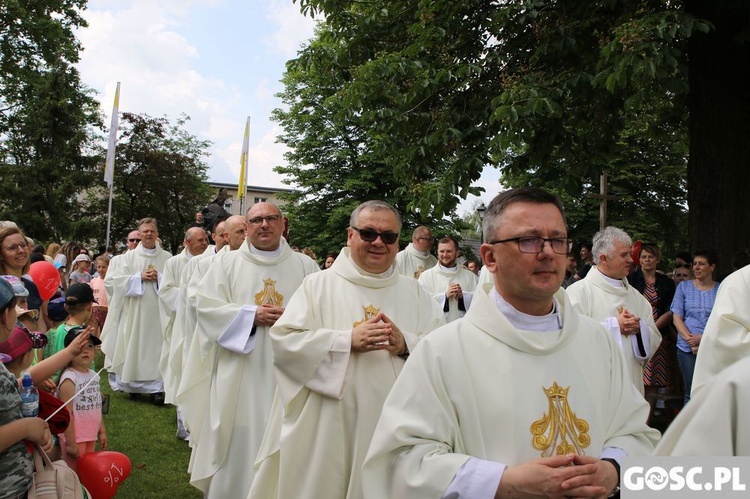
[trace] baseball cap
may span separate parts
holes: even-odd
[[[8,363],[22,356],[32,348],[32,341],[28,334],[21,327],[15,326],[7,340],[0,342],[0,354],[5,354],[2,358],[3,363]]]
[[[79,334],[84,333],[86,328],[83,326],[77,326],[79,327],[74,327],[69,330],[64,339],[64,346],[67,347]],[[91,334],[88,339],[92,342],[94,346],[101,345],[101,340],[97,337]]]
[[[13,287],[9,282],[4,279],[0,279],[0,308],[5,307],[11,300],[15,298],[15,293]]]
[[[68,287],[66,294],[65,302],[69,305],[80,303],[99,303],[94,299],[93,291],[89,284],[85,283],[76,283]]]
[[[73,263],[75,263],[83,261],[87,262],[91,262],[91,260],[89,256],[85,254],[78,254],[73,261]]]
[[[20,297],[29,297],[29,292],[24,285],[20,278],[16,276],[12,275],[2,275],[1,277],[11,284],[13,288],[15,296]]]
[[[68,315],[67,311],[64,307],[65,301],[65,297],[60,297],[49,301],[48,306],[48,316],[51,320],[56,321],[62,321],[66,319]]]

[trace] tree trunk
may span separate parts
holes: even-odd
[[[689,42],[689,75],[690,149],[688,165],[688,185],[689,231],[692,250],[711,248],[718,253],[718,274],[722,277],[732,271],[731,260],[737,250],[750,247],[750,47],[746,34],[750,27],[750,3],[743,0],[725,0],[719,1],[687,0],[686,10],[696,16],[710,21],[715,27],[707,34],[695,34]]]

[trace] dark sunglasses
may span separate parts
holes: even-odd
[[[350,227],[354,230],[358,232],[362,240],[366,242],[374,242],[379,236],[384,244],[391,244],[395,243],[398,239],[398,233],[387,231],[389,232],[378,232],[372,229],[360,229],[356,227]]]
[[[691,265],[689,264],[677,264],[676,263],[675,268],[685,268],[690,269],[691,267]]]
[[[138,239],[128,239],[129,242],[139,242],[142,240]]]

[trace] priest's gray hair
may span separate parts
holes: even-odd
[[[603,255],[609,258],[614,256],[615,245],[619,242],[632,247],[632,238],[623,230],[613,226],[609,226],[594,235],[593,242],[592,252],[595,264],[600,261],[600,256]]]
[[[485,241],[497,239],[504,211],[512,204],[521,202],[525,203],[546,204],[552,204],[557,208],[562,216],[564,222],[567,228],[567,223],[562,203],[558,197],[551,193],[543,189],[536,187],[522,187],[507,190],[497,195],[486,208],[482,225],[483,233]]]
[[[402,225],[401,217],[398,211],[391,205],[384,201],[378,200],[370,200],[361,204],[354,209],[350,217],[350,227],[358,227],[358,217],[363,210],[370,210],[374,211],[387,210],[391,211],[396,217],[398,225],[398,232],[400,232]]]

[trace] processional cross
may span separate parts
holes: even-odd
[[[599,199],[600,209],[600,230],[603,230],[607,225],[607,200],[615,201],[621,197],[614,195],[607,195],[607,173],[603,172],[600,176],[600,190],[599,194],[595,194],[591,193],[587,194],[587,197],[595,199]]]

